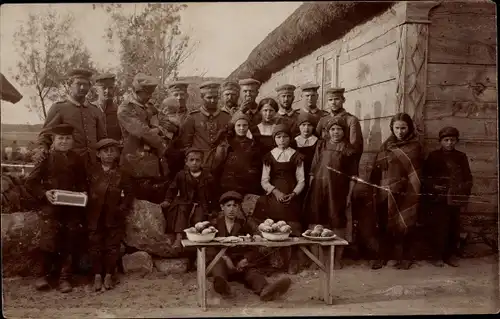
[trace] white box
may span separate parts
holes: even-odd
[[[56,205],[72,206],[85,207],[87,203],[88,198],[86,194],[82,192],[77,192],[62,190],[57,190],[56,188],[55,193],[55,200],[53,204]]]

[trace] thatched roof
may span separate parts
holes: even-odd
[[[20,101],[23,97],[19,91],[5,78],[3,74],[0,73],[0,99],[6,101],[10,102],[14,104]]]
[[[237,79],[251,77],[263,82],[267,81],[272,74],[282,69],[291,63],[311,53],[320,47],[340,38],[354,27],[382,13],[396,2],[352,2],[307,2],[302,5],[294,12],[278,27],[267,36],[250,54],[246,61],[230,74],[229,79]]]

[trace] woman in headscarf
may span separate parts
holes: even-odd
[[[398,252],[396,267],[400,269],[410,269],[412,262],[412,233],[417,221],[417,212],[421,185],[420,173],[423,162],[423,155],[422,148],[414,129],[414,124],[410,116],[405,113],[398,113],[391,120],[390,125],[391,135],[382,145],[380,150],[377,154],[369,182],[376,186],[375,191],[375,197],[377,221],[379,234],[379,240],[378,259],[372,265],[372,269],[378,269],[386,265],[394,251]]]
[[[257,144],[254,140],[247,137],[250,120],[248,116],[237,111],[233,116],[229,125],[225,155],[218,168],[220,175],[220,194],[230,191],[235,191],[243,195],[250,194],[261,194],[260,179],[262,166],[259,151]]]

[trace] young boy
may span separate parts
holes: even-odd
[[[458,267],[458,262],[455,255],[460,238],[460,213],[461,207],[465,206],[471,191],[472,185],[472,176],[466,154],[455,149],[455,146],[459,140],[459,131],[453,127],[445,127],[439,133],[439,137],[441,148],[430,153],[425,163],[424,168],[425,183],[426,193],[430,193],[429,199],[430,215],[428,219],[431,237],[432,245],[435,254],[433,264],[439,267],[443,267],[445,263],[454,267]]]
[[[161,204],[166,221],[167,226],[166,233],[176,233],[176,238],[172,248],[176,250],[182,250],[181,240],[185,229],[206,219],[210,213],[210,203],[214,189],[214,184],[213,179],[210,173],[202,169],[203,155],[203,151],[195,148],[190,148],[186,152],[185,164],[186,168],[176,174],[166,193],[165,199]]]
[[[62,124],[51,128],[49,132],[52,136],[52,148],[44,158],[36,164],[26,181],[26,187],[31,195],[42,202],[42,217],[43,221],[41,235],[40,248],[43,254],[43,276],[38,279],[35,285],[38,291],[51,288],[48,281],[49,274],[59,278],[59,288],[61,292],[66,293],[71,291],[72,287],[70,283],[71,265],[72,258],[78,254],[79,240],[82,226],[85,220],[85,210],[80,207],[53,205],[55,198],[54,189],[81,192],[87,192],[87,182],[84,163],[82,158],[72,150],[73,146],[73,127],[67,124]]]
[[[94,290],[99,291],[103,288],[102,275],[104,275],[104,288],[108,290],[113,288],[113,277],[120,254],[120,244],[125,231],[125,219],[132,206],[133,198],[131,179],[118,168],[118,163],[120,154],[119,141],[108,138],[99,141],[96,145],[98,163],[90,169],[89,180],[89,200],[87,212],[87,223],[89,231],[90,253],[94,277]]]
[[[280,279],[273,283],[269,283],[266,279],[255,267],[255,262],[263,258],[254,250],[241,251],[241,248],[229,248],[212,270],[214,290],[225,297],[231,295],[231,291],[228,281],[237,281],[242,283],[259,296],[261,300],[266,301],[273,300],[287,292],[291,284],[291,280],[286,277]],[[223,213],[211,222],[218,229],[218,236],[222,237],[235,236],[250,234],[254,234],[257,229],[257,225],[250,219],[246,221],[238,217],[238,212],[240,208],[242,200],[242,195],[234,191],[230,191],[225,193],[221,196],[219,201],[222,212]],[[209,250],[210,260],[214,257],[217,252]]]

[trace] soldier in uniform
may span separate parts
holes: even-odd
[[[118,108],[117,116],[123,133],[123,147],[120,164],[133,178],[151,177],[141,175],[143,171],[144,167],[136,167],[147,164],[136,163],[135,158],[142,152],[146,152],[158,156],[159,160],[163,158],[167,148],[165,141],[161,136],[159,128],[152,127],[151,122],[151,118],[157,114],[156,108],[149,102],[158,84],[158,80],[156,78],[140,73],[133,78],[133,94],[121,104]]]
[[[277,95],[279,107],[276,117],[276,124],[286,124],[292,134],[291,138],[293,138],[299,134],[301,134],[296,123],[300,110],[291,108],[294,100],[294,92],[296,88],[294,85],[289,84],[285,84],[276,88]]]
[[[167,85],[167,89],[168,97],[173,97],[177,99],[179,103],[179,108],[178,113],[181,119],[181,125],[187,117],[188,113],[187,105],[188,93],[187,89],[189,85],[189,83],[181,81],[176,81]]]
[[[98,108],[86,100],[86,96],[90,89],[92,72],[84,69],[74,69],[69,74],[70,93],[64,101],[57,102],[50,107],[38,140],[39,146],[33,158],[35,162],[41,161],[47,153],[52,143],[51,134],[48,133],[50,128],[60,124],[68,124],[74,127],[74,150],[83,157],[88,167],[96,163],[96,153],[94,147],[97,141],[107,137],[104,120]]]
[[[258,125],[262,120],[262,116],[259,110],[257,102],[256,104],[256,99],[259,93],[259,89],[261,85],[260,81],[253,79],[249,78],[238,81],[241,89],[241,96],[243,97],[243,101],[240,107],[240,111],[249,117],[250,120],[249,127],[251,129]]]
[[[313,126],[316,127],[322,117],[327,116],[329,113],[326,111],[322,110],[317,107],[317,103],[319,95],[318,94],[319,85],[312,83],[307,83],[301,86],[302,96],[304,100],[304,107],[300,110],[300,114],[310,114],[309,118],[313,121]]]
[[[227,127],[231,117],[228,113],[222,111],[218,108],[219,92],[220,84],[213,82],[206,82],[199,86],[203,104],[199,109],[191,111],[181,129],[181,135],[182,145],[184,149],[194,147],[204,152],[204,167],[211,169],[211,161],[208,156],[210,152],[214,150],[224,137],[227,131]]]
[[[346,111],[343,107],[345,100],[344,94],[345,90],[344,88],[330,88],[326,90],[327,103],[327,107],[330,108],[330,115],[321,118],[317,126],[316,131],[319,137],[325,137],[327,133],[324,129],[327,123],[334,117],[343,117],[347,125],[346,135],[350,143],[354,148],[357,154],[356,158],[359,165],[359,161],[363,152],[363,137],[360,124],[358,118]]]
[[[106,73],[104,74],[98,75],[95,79],[98,98],[97,103],[98,109],[102,112],[104,119],[107,135],[107,137],[120,141],[122,137],[122,133],[118,121],[117,115],[117,111],[118,107],[114,101],[115,91],[115,75],[110,73]]]
[[[222,83],[221,88],[222,106],[221,110],[231,115],[232,116],[238,109],[238,102],[240,95],[240,87],[237,83],[229,81],[225,81],[227,82]]]

